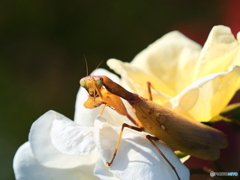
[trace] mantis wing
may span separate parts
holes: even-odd
[[[228,142],[225,134],[215,129],[189,118],[156,104],[151,101],[143,99],[139,97],[139,99],[134,101],[134,103],[131,103],[135,110],[136,115],[138,119],[143,125],[145,129],[160,139],[173,148],[189,154],[203,159],[212,160],[218,159],[220,153],[220,149],[228,147]]]

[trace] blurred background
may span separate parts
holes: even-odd
[[[72,119],[74,115],[75,98],[79,88],[79,78],[86,76],[86,69],[84,59],[84,54],[87,59],[90,73],[102,61],[101,67],[107,68],[105,61],[110,58],[115,58],[125,61],[131,61],[137,53],[169,31],[178,30],[190,38],[203,45],[209,32],[214,25],[222,24],[231,27],[235,35],[240,29],[240,15],[237,10],[240,5],[238,0],[215,0],[205,1],[199,0],[139,1],[135,0],[127,1],[119,1],[73,0],[67,1],[57,0],[36,0],[32,1],[24,0],[12,0],[0,2],[0,179],[7,180],[13,180],[12,160],[18,147],[28,140],[28,135],[31,125],[37,118],[50,109],[57,111]]]

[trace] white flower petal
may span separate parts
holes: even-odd
[[[85,89],[81,87],[77,95],[77,98],[75,106],[75,112],[74,121],[81,125],[86,126],[90,126],[92,127],[94,123],[95,117],[100,114],[102,107],[100,107],[92,109],[86,109],[83,105],[84,103],[87,99],[89,95]],[[119,78],[115,75],[112,73],[111,73],[104,69],[97,69],[90,75],[105,75],[112,79],[114,81],[118,83],[119,83]]]
[[[219,114],[224,109],[231,99],[240,85],[240,66],[236,66],[230,68],[228,72],[217,73],[215,74],[211,74],[200,79],[192,84],[182,91],[182,93],[175,97],[170,100],[171,105],[171,109],[194,119],[202,122],[207,121]]]
[[[100,178],[100,179],[107,180],[119,180],[119,178],[115,177],[113,173],[109,171],[109,167],[106,167],[106,166],[103,161],[103,160],[99,158],[96,164],[94,171],[94,175]]]
[[[85,126],[81,126],[74,122],[65,118],[60,118],[62,119],[56,118],[53,122],[51,133],[52,141],[53,144],[59,151],[67,154],[71,154],[84,155],[91,153],[98,151],[97,150],[94,140],[93,133],[93,127]]]
[[[113,109],[108,107],[106,107],[102,115],[107,121],[108,123],[109,124],[113,126],[122,126],[122,123],[127,123],[133,125],[133,124],[127,117],[120,114]],[[133,118],[135,118],[136,117],[132,107],[128,102],[122,99],[122,100],[127,111],[129,115]]]
[[[88,92],[82,87],[80,87],[77,96],[77,98],[75,106],[75,110],[74,121],[80,125],[85,126],[93,127],[94,123],[94,120],[97,115],[99,115],[102,107],[98,107],[93,109],[88,109],[83,106],[84,102],[88,99]]]
[[[78,166],[74,168],[63,169],[59,169],[46,167],[40,164],[34,156],[31,149],[30,144],[29,142],[26,142],[18,149],[16,153],[14,158],[13,167],[15,175],[16,180],[45,180],[49,179],[54,180],[80,180],[78,179],[90,180],[99,179],[93,175],[94,162],[93,164],[91,164],[87,163],[86,165]]]
[[[78,166],[82,164],[90,164],[96,161],[94,154],[92,154],[88,156],[70,155],[59,152],[52,143],[51,136],[51,130],[53,121],[57,118],[58,119],[62,119],[67,118],[62,115],[56,112],[52,111],[49,111],[43,115],[37,120],[34,122],[31,128],[29,135],[29,139],[33,153],[35,157],[42,165],[55,168],[72,168]]]
[[[148,140],[141,134],[130,130],[126,128],[124,131],[120,146],[117,153],[116,157],[113,163],[110,167],[110,171],[114,174],[121,179],[177,179],[176,175],[170,166],[156,150]],[[120,130],[120,128],[113,129],[112,127],[108,126],[104,119],[99,116],[96,120],[95,126],[96,126],[95,138],[97,146],[104,161],[107,162],[111,161]],[[176,169],[181,179],[189,179],[189,171],[179,160],[170,148],[160,143],[156,142],[157,145]]]

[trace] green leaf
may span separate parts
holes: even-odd
[[[220,115],[213,118],[210,122],[217,122],[221,121],[232,122],[236,124],[240,125],[240,103],[234,103],[236,104],[231,104],[225,108],[225,109]]]
[[[187,154],[183,152],[177,150],[173,152],[177,155],[177,157],[180,159],[189,155],[190,154]]]
[[[240,103],[234,103],[236,104],[232,104],[226,107],[226,110],[225,108],[224,112],[221,113],[221,116],[228,118],[232,120],[240,121]]]
[[[240,114],[240,103],[236,103],[228,105],[225,109],[221,114],[223,114],[234,111],[238,110],[239,112],[239,116]]]

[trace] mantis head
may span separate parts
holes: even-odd
[[[102,88],[103,84],[103,78],[100,76],[88,76],[86,77],[85,77],[81,79],[80,80],[80,85],[87,90],[90,96],[95,97],[99,97],[99,95],[102,99],[102,95],[100,89]]]

